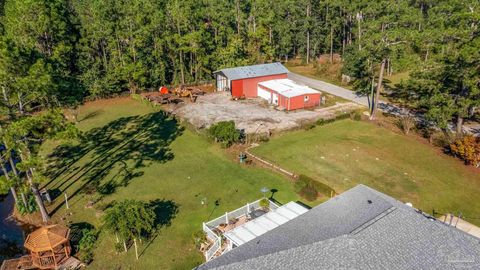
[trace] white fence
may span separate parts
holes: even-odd
[[[260,207],[260,201],[263,199],[260,199],[256,201],[251,203],[247,203],[247,204],[241,207],[229,212],[227,212],[223,215],[217,218],[207,222],[204,224],[206,225],[211,229],[218,227],[220,224],[227,223],[227,225],[230,219],[242,217],[242,216],[247,215],[251,212],[262,207]],[[270,205],[270,209],[273,210],[277,209],[279,206],[273,202],[269,200]]]
[[[213,243],[213,245],[206,251],[205,252],[206,261],[207,261],[211,260],[218,250],[221,248],[222,244],[221,237],[217,236],[210,228],[203,223],[203,230],[206,234],[208,239],[209,238]]]
[[[217,252],[221,249],[222,245],[222,240],[221,235],[217,235],[212,229],[216,228],[221,224],[228,224],[229,220],[235,218],[239,218],[245,215],[247,215],[251,212],[260,208],[260,202],[262,199],[256,201],[251,203],[247,203],[246,205],[234,210],[230,212],[227,212],[223,215],[210,221],[203,223],[203,230],[206,234],[209,239],[214,243],[205,253],[206,261],[211,260]],[[271,210],[276,210],[279,206],[273,202],[269,200]],[[231,242],[230,245],[226,250],[227,251],[232,249]]]

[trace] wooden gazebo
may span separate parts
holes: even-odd
[[[48,225],[50,226],[45,226],[33,232],[27,236],[24,246],[30,253],[32,264],[41,269],[57,269],[65,260],[69,258],[71,251],[71,249],[69,241],[70,229],[61,225]]]

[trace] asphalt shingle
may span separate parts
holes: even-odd
[[[365,186],[360,185],[316,207],[295,219],[213,260],[198,267],[198,269],[289,269],[449,269],[480,269],[480,239],[467,234],[430,217],[386,195]]]

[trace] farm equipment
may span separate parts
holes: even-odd
[[[172,94],[168,88],[164,86],[161,86],[158,91],[158,93],[153,93],[143,96],[155,105],[164,104],[168,104],[172,103],[177,104],[181,102],[183,102],[183,100],[178,98],[176,95]]]
[[[164,86],[161,86],[159,89],[159,93],[162,95],[169,94],[170,92],[168,88]]]
[[[186,97],[190,98],[191,102],[196,102],[197,97],[205,94],[205,92],[198,88],[194,87],[185,87],[184,85],[180,85],[180,86],[174,89],[172,93],[181,98],[186,98]]]

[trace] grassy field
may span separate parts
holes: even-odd
[[[376,126],[370,123],[347,120],[342,120],[306,131],[298,131],[282,135],[252,150],[255,153],[277,163],[286,168],[297,173],[303,173],[327,184],[341,192],[360,183],[368,185],[405,202],[412,202],[414,206],[430,213],[434,210],[441,213],[451,212],[457,214],[461,213],[471,222],[480,226],[480,170],[464,166],[460,161],[439,152],[439,150],[419,142],[414,139]]]
[[[299,199],[293,190],[293,185],[288,179],[264,169],[243,166],[231,160],[222,149],[179,125],[173,120],[151,107],[129,98],[124,98],[90,103],[80,108],[78,127],[84,132],[85,138],[78,144],[58,146],[56,142],[50,142],[44,145],[43,152],[50,155],[51,169],[49,170],[52,181],[46,185],[57,197],[54,204],[49,207],[53,214],[54,221],[78,224],[84,227],[89,224],[100,227],[102,211],[109,203],[126,199],[134,199],[153,202],[159,211],[162,227],[152,241],[142,244],[140,248],[141,258],[136,262],[133,247],[126,253],[116,254],[114,250],[114,236],[102,231],[95,251],[94,261],[88,268],[95,269],[190,269],[204,261],[203,256],[195,250],[191,233],[201,229],[202,221],[207,221],[261,197],[260,189],[264,186],[276,190],[275,197],[280,203]],[[67,210],[63,202],[64,191],[69,195],[70,210]],[[208,199],[206,205],[200,204],[204,198]],[[91,201],[99,201],[91,206]]]

